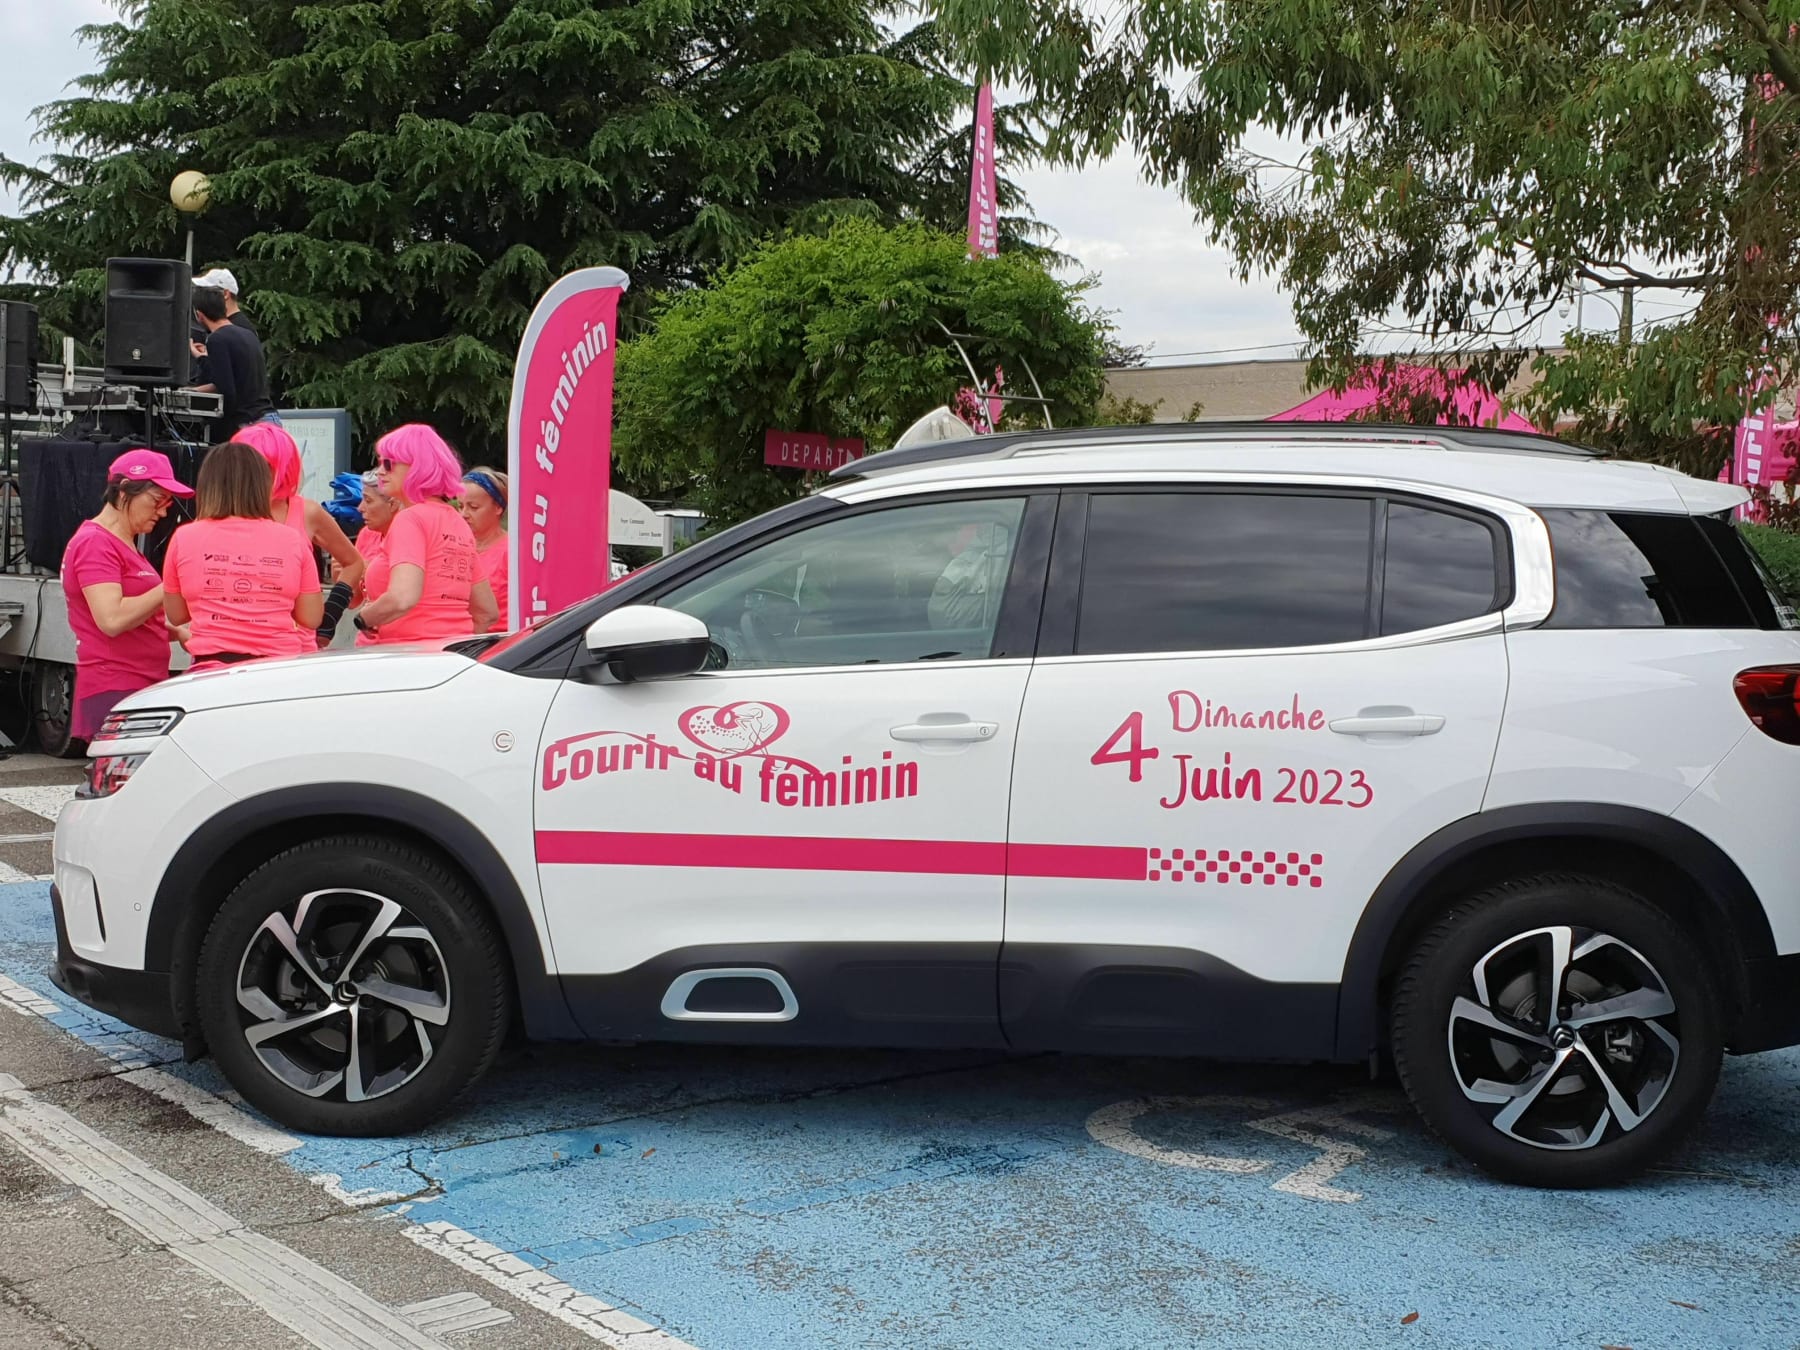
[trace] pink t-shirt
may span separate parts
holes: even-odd
[[[509,538],[507,532],[501,532],[497,538],[477,553],[482,574],[490,583],[498,608],[498,618],[489,632],[506,632],[508,615],[509,559]]]
[[[297,494],[287,498],[285,518],[277,523],[295,531],[311,551],[313,546],[307,521],[307,514],[311,504],[309,500]],[[318,649],[316,633],[295,627],[295,654],[308,654]],[[280,509],[283,503],[276,503],[276,510]]]
[[[429,501],[409,506],[397,514],[386,532],[384,548],[391,582],[392,569],[409,564],[420,567],[424,573],[421,600],[404,615],[381,626],[378,640],[384,643],[443,639],[469,635],[473,628],[468,601],[473,584],[482,575],[478,567],[472,532],[459,511],[442,501]]]
[[[356,547],[367,564],[361,585],[362,595],[360,604],[363,608],[372,603],[386,591],[389,577],[389,566],[385,551],[385,538],[382,533],[366,526],[357,536]],[[355,641],[358,646],[372,645],[379,640],[376,635],[358,629]]]
[[[61,572],[69,624],[77,639],[78,697],[117,690],[139,690],[168,677],[170,665],[169,634],[162,609],[155,610],[142,625],[110,638],[99,629],[83,591],[85,587],[109,583],[119,585],[124,599],[138,598],[162,583],[154,568],[140,553],[97,522],[83,521],[66,547]]]
[[[222,652],[288,657],[297,651],[293,610],[298,597],[319,592],[319,576],[310,546],[295,531],[267,519],[227,518],[197,520],[177,529],[169,542],[164,571],[166,591],[184,598],[192,617],[189,649],[197,659]]]

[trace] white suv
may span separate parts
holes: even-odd
[[[1247,424],[1005,435],[876,455],[824,491],[705,541],[510,639],[242,666],[165,683],[124,703],[96,744],[90,782],[56,830],[57,983],[79,999],[212,1055],[245,1098],[290,1128],[388,1135],[436,1117],[494,1061],[506,1037],[1039,1050],[1392,1064],[1427,1122],[1482,1167],[1520,1182],[1578,1186],[1626,1176],[1668,1154],[1705,1110],[1723,1054],[1800,1044],[1799,633],[1729,521],[1741,491],[1530,436],[1468,430]]]

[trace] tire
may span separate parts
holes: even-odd
[[[1524,1185],[1571,1188],[1607,1185],[1640,1172],[1675,1152],[1699,1123],[1715,1091],[1723,1050],[1723,1022],[1715,980],[1693,937],[1638,895],[1602,879],[1559,873],[1504,883],[1462,902],[1431,926],[1403,966],[1392,1000],[1391,1044],[1397,1073],[1412,1103],[1432,1128],[1463,1156],[1499,1178]],[[1557,1017],[1545,1016],[1549,977],[1566,949]]]
[[[323,839],[290,849],[260,867],[231,893],[210,924],[196,967],[196,1005],[203,1034],[223,1073],[248,1102],[287,1127],[314,1135],[374,1136],[409,1133],[442,1116],[454,1100],[490,1069],[504,1042],[511,1018],[512,996],[508,951],[489,913],[437,855],[390,839],[358,836]]]
[[[32,664],[30,675],[32,728],[38,747],[44,754],[59,758],[79,758],[85,754],[86,742],[72,736],[75,677],[74,667],[61,662],[39,661]]]

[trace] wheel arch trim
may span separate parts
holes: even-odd
[[[309,784],[276,790],[234,802],[201,824],[176,851],[156,888],[145,940],[144,969],[171,974],[177,1018],[184,1029],[193,1027],[189,968],[198,946],[197,926],[210,917],[191,904],[193,886],[227,851],[266,830],[307,817],[330,818],[353,830],[359,821],[378,831],[396,826],[437,848],[469,877],[495,917],[508,950],[526,1034],[537,1039],[579,1038],[581,1034],[568,1009],[559,978],[548,969],[536,918],[515,877],[485,833],[459,813],[437,801],[403,789],[364,782]]]
[[[1728,946],[1741,969],[1722,972],[1730,983],[1741,979],[1743,965],[1776,956],[1773,933],[1762,904],[1739,868],[1718,845],[1686,824],[1648,810],[1605,803],[1556,802],[1518,805],[1482,812],[1451,823],[1417,845],[1389,871],[1364,908],[1347,951],[1339,995],[1336,1043],[1337,1058],[1351,1063],[1368,1059],[1381,1045],[1380,983],[1390,945],[1434,883],[1456,866],[1489,848],[1538,840],[1585,839],[1627,846],[1661,859],[1682,874],[1725,923]]]

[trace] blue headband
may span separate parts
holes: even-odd
[[[489,495],[500,507],[504,512],[507,508],[507,496],[496,480],[488,474],[480,471],[473,471],[464,475],[463,481],[476,485]]]

